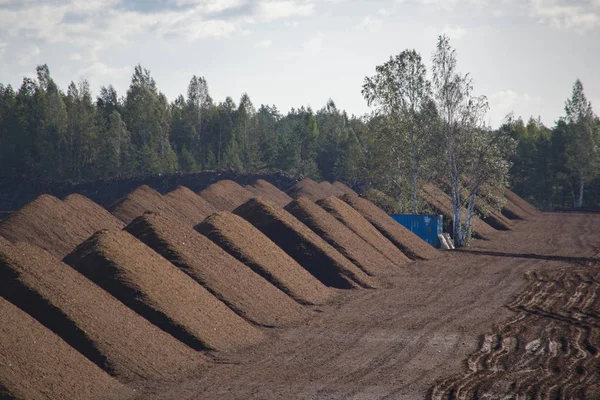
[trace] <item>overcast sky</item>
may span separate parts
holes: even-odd
[[[113,84],[121,96],[125,94],[136,63],[150,70],[159,88],[171,100],[184,93],[193,74],[205,76],[215,102],[231,95],[237,103],[242,93],[247,92],[255,105],[274,104],[283,112],[305,104],[319,110],[330,97],[350,114],[361,115],[370,111],[360,93],[365,76],[374,74],[375,67],[405,49],[417,49],[429,66],[438,34],[446,33],[457,50],[459,70],[472,75],[476,93],[488,96],[491,106],[488,121],[496,127],[510,110],[524,118],[539,115],[548,126],[564,113],[563,108],[576,78],[580,78],[596,112],[600,113],[600,0],[216,0],[0,0],[0,82],[19,87],[23,76],[35,76],[35,65],[46,63],[59,86],[65,90],[71,80],[88,79],[95,96],[100,86]]]

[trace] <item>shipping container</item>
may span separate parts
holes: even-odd
[[[438,235],[443,233],[443,215],[407,214],[391,214],[390,216],[396,221],[434,247],[439,248],[442,246]]]

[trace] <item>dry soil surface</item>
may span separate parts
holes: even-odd
[[[317,316],[299,326],[267,330],[269,339],[263,344],[236,353],[182,383],[168,387],[150,384],[144,396],[154,399],[204,399],[208,398],[231,399],[261,398],[266,399],[296,398],[301,399],[421,399],[430,396],[436,382],[466,373],[466,360],[481,349],[487,334],[518,315],[510,305],[527,287],[526,272],[535,270],[549,273],[567,268],[581,268],[595,263],[589,259],[598,253],[600,244],[600,214],[541,214],[535,221],[527,221],[517,224],[514,232],[499,233],[492,241],[475,242],[472,250],[489,252],[444,252],[439,259],[412,263],[385,280],[394,287],[383,289],[342,291],[335,303],[312,308],[320,312]]]

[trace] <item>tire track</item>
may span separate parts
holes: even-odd
[[[431,388],[427,397],[432,400],[453,399],[494,399],[498,398],[535,399],[584,399],[599,398],[600,388],[600,267],[562,269],[558,271],[535,271],[527,273],[528,286],[507,305],[516,315],[484,335],[478,350],[465,361],[465,372],[438,381]]]

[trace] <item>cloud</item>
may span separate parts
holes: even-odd
[[[499,126],[507,114],[514,112],[516,116],[521,116],[526,119],[535,114],[532,110],[539,108],[542,103],[542,98],[538,96],[534,96],[527,93],[520,93],[511,89],[506,89],[493,94],[489,97],[490,113],[489,111],[490,124],[493,126]]]
[[[6,47],[8,46],[7,43],[0,42],[0,59],[1,61],[4,54]]]
[[[82,48],[104,49],[116,44],[125,43],[135,35],[142,34],[157,36],[161,38],[182,38],[188,40],[195,40],[211,37],[226,37],[236,33],[242,34],[253,24],[310,15],[314,9],[316,0],[158,0],[154,2],[126,0],[63,0],[55,2],[43,2],[33,0],[18,3],[14,6],[0,8],[0,37],[9,37],[42,41],[50,43],[64,43]]]
[[[453,40],[459,40],[463,38],[467,33],[467,30],[459,26],[455,25],[447,25],[442,29],[441,34],[444,34]]]
[[[133,66],[116,67],[112,67],[101,62],[96,61],[83,68],[79,69],[76,74],[89,81],[90,85],[93,87],[99,87],[107,82],[117,87],[127,87],[127,83],[133,71]]]
[[[323,39],[324,35],[322,33],[318,33],[317,35],[303,43],[303,51],[305,55],[309,55],[314,56],[318,55],[321,51],[323,46]]]
[[[254,47],[259,48],[270,48],[272,45],[272,40],[268,39],[267,40],[263,40],[255,43],[254,46]]]
[[[269,21],[298,16],[306,16],[312,13],[315,4],[311,1],[293,1],[265,0],[259,2],[255,8],[257,17],[263,21]]]
[[[600,0],[565,1],[559,0],[531,0],[530,15],[539,21],[550,25],[560,29],[572,30],[582,34],[600,26],[600,17],[598,9],[600,6]]]
[[[474,6],[480,8],[485,8],[488,4],[488,0],[395,0],[395,4],[414,4],[433,7],[439,9],[448,10],[452,10],[459,6]]]
[[[37,64],[36,61],[41,52],[40,48],[36,45],[32,45],[28,47],[27,47],[24,52],[21,56],[19,60],[19,64],[22,66],[27,67],[31,66],[33,64]]]

